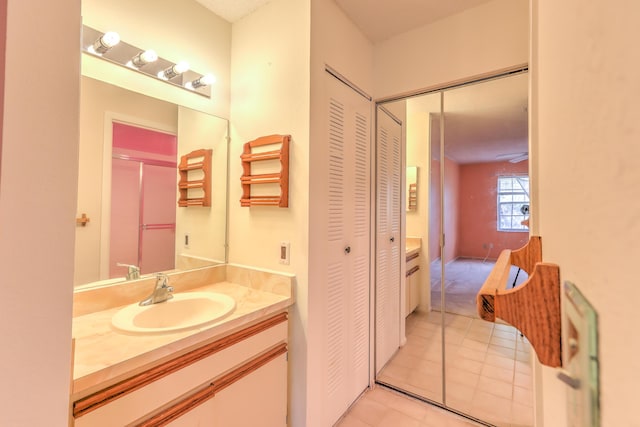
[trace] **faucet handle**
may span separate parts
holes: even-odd
[[[116,263],[117,266],[123,267],[127,267],[128,270],[127,275],[127,280],[139,279],[140,277],[140,269],[138,266],[129,264],[121,263]]]

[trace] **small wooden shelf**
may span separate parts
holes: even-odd
[[[240,202],[242,207],[259,206],[269,206],[288,207],[289,165],[289,151],[290,135],[272,135],[259,138],[244,144],[244,148],[241,157],[243,172],[241,178],[241,182],[243,193]],[[267,161],[279,161],[279,170],[271,173],[252,174],[252,162]],[[251,195],[251,185],[260,185],[262,184],[275,184],[279,185],[279,194],[269,195]],[[279,145],[279,148],[271,151],[254,151],[255,148],[268,145]]]
[[[528,339],[542,364],[552,367],[562,366],[561,349],[561,330],[560,285],[559,267],[554,264],[542,262],[542,254],[541,237],[532,236],[526,246],[514,251],[506,250],[502,251],[494,267],[477,295],[477,307],[480,317],[486,321],[495,322],[497,317],[504,320],[518,329]],[[512,265],[519,267],[530,276],[527,281],[512,289],[507,289],[509,272]]]
[[[178,185],[180,196],[178,203],[178,207],[199,206],[207,207],[211,206],[211,165],[212,149],[199,149],[182,156],[178,167],[180,178]],[[189,190],[195,190],[202,189],[200,197],[189,197]],[[199,175],[198,179],[190,179],[190,174],[193,175],[198,171],[202,171]]]
[[[413,183],[409,185],[408,210],[416,210],[417,208],[417,183]]]

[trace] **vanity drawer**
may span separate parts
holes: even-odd
[[[257,324],[205,345],[199,348],[88,396],[75,402],[73,409],[75,427],[103,427],[123,426],[142,418],[169,402],[179,398],[202,386],[206,382],[236,368],[257,355],[287,342],[288,327],[286,313],[281,313]]]

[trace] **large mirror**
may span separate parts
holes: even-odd
[[[86,214],[90,221],[77,229],[74,285],[102,284],[137,278],[137,268],[142,277],[158,271],[182,270],[226,262],[226,244],[227,146],[228,124],[227,120],[147,96],[84,76],[81,80],[80,151],[78,198],[78,215]],[[179,207],[179,174],[177,168],[182,156],[200,149],[212,150],[211,169],[211,207],[194,206]]]
[[[490,323],[479,318],[476,306],[476,295],[503,249],[516,249],[528,242],[528,194],[528,73],[515,74],[392,102],[383,106],[405,120],[407,165],[419,167],[421,173],[417,175],[419,201],[416,211],[406,211],[406,239],[419,238],[422,242],[417,269],[410,269],[407,255],[407,272],[406,289],[419,288],[419,303],[405,312],[406,342],[378,375],[378,382],[492,425],[533,426],[533,408],[531,352],[528,342],[515,328],[502,322]],[[526,273],[513,266],[508,281],[510,287],[517,286],[527,279]]]

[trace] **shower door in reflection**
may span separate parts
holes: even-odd
[[[110,277],[122,277],[127,273],[127,267],[118,264],[135,265],[139,267],[142,274],[173,269],[175,265],[175,242],[177,179],[176,158],[176,136],[169,134],[114,122],[113,134],[110,240],[110,254],[109,263]]]

